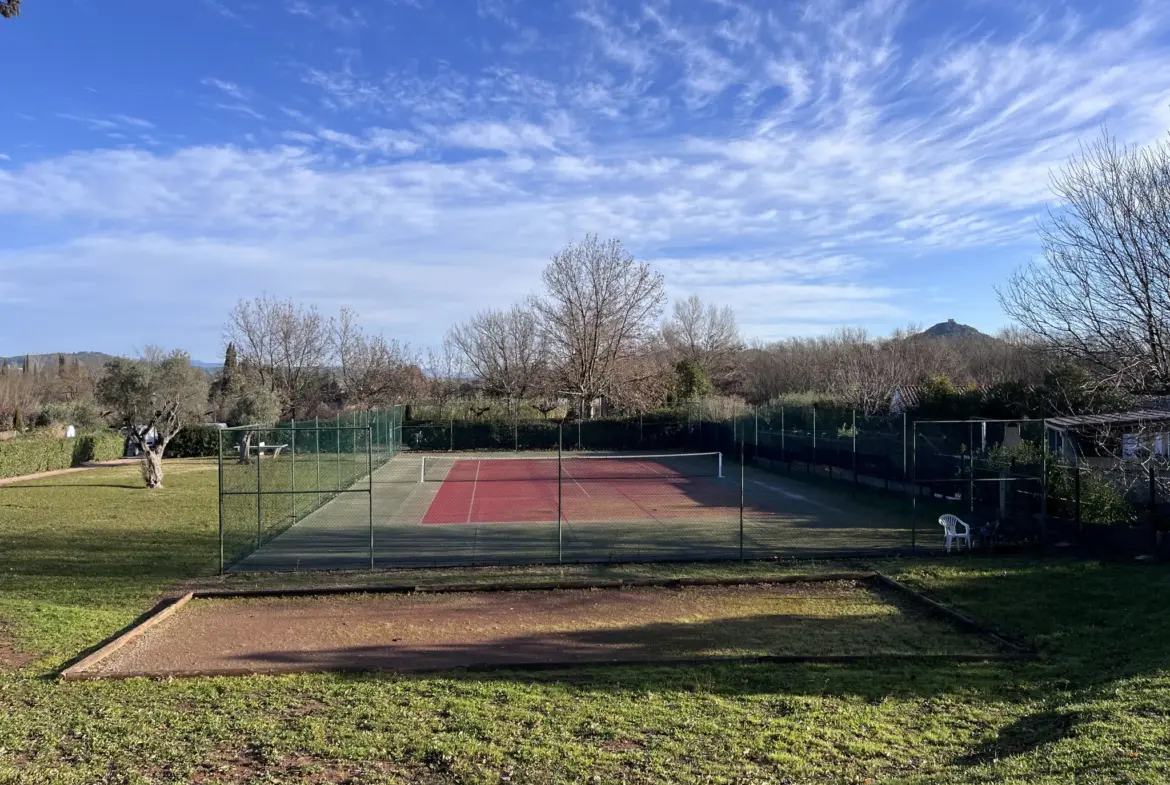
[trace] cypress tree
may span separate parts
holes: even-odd
[[[26,374],[30,373],[31,369],[30,357],[27,353],[23,359],[22,373]]]
[[[222,374],[222,384],[225,391],[231,389],[234,382],[238,365],[237,352],[233,342],[229,342],[226,348]]]
[[[24,424],[22,412],[20,408],[16,408],[13,423],[13,428],[18,432],[24,432]]]
[[[58,373],[59,377],[64,377],[66,372],[66,362],[64,354],[58,354]]]

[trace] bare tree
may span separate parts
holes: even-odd
[[[661,313],[665,297],[662,276],[647,264],[636,261],[616,239],[601,241],[594,235],[588,235],[581,242],[571,244],[555,255],[543,274],[545,297],[533,299],[533,307],[540,320],[541,331],[556,366],[564,391],[580,399],[583,413],[595,414],[594,401],[623,382],[618,375],[624,362],[634,357]]]
[[[532,309],[517,305],[505,311],[485,310],[463,323],[456,325],[449,331],[445,344],[460,355],[467,369],[489,395],[503,397],[510,402],[517,401],[536,391],[546,369],[546,359],[539,323]]]
[[[330,333],[333,351],[339,370],[339,386],[343,404],[369,409],[379,405],[389,405],[400,402],[414,391],[417,362],[408,345],[376,335],[367,335],[358,324],[356,315],[347,308],[342,308],[337,319],[330,321]]]
[[[316,309],[267,296],[248,301],[242,299],[231,312],[225,331],[225,339],[235,345],[242,367],[257,375],[262,383],[280,396],[287,415],[295,417],[315,408],[321,398],[323,369],[328,361],[330,342],[326,323]]]
[[[148,488],[161,487],[163,478],[162,458],[169,442],[183,426],[202,421],[208,407],[208,384],[206,376],[200,369],[191,366],[189,355],[180,351],[165,353],[156,349],[149,349],[140,360],[115,359],[106,364],[104,377],[97,384],[97,398],[102,405],[109,408],[113,422],[127,430],[131,442],[143,454],[143,477]]]
[[[461,352],[450,339],[443,341],[438,350],[428,350],[426,370],[429,396],[437,406],[436,418],[442,419],[445,407],[458,396],[463,386],[465,369]]]
[[[737,369],[736,359],[743,346],[734,312],[730,306],[719,307],[713,304],[704,305],[698,296],[693,294],[686,299],[673,303],[671,319],[663,326],[662,336],[675,361],[688,361],[696,364],[704,370],[717,387],[725,388],[734,377]]]
[[[1104,384],[1129,391],[1161,394],[1170,392],[1170,144],[1164,141],[1145,148],[1122,147],[1104,129],[1100,137],[1089,145],[1053,178],[1052,188],[1062,204],[1058,210],[1051,210],[1040,228],[1042,258],[1017,271],[998,295],[1005,311],[1046,344],[1058,357],[1087,365]]]

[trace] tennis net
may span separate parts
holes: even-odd
[[[419,482],[551,481],[556,482],[560,478],[579,481],[586,480],[607,481],[630,480],[652,481],[702,477],[722,477],[722,454],[718,452],[647,455],[619,455],[511,456],[463,457],[440,455],[422,456]]]

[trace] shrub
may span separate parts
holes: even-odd
[[[209,425],[194,425],[182,428],[168,444],[164,456],[166,458],[216,457],[218,453],[220,428]]]
[[[36,420],[38,427],[46,427],[50,425],[73,425],[79,430],[99,430],[102,423],[100,414],[93,402],[77,401],[44,404]]]
[[[42,435],[31,435],[0,442],[0,477],[12,477],[41,472],[69,468],[88,461],[102,461],[122,457],[124,450],[124,437],[114,432],[106,431],[97,433],[85,434],[73,439],[65,439]]]

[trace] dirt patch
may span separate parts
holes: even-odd
[[[4,629],[0,626],[0,671],[6,671],[17,670],[36,658],[35,654],[17,651]]]
[[[768,656],[995,655],[997,645],[902,604],[866,582],[841,581],[740,586],[532,591],[449,594],[374,595],[358,594],[283,598],[194,600],[169,620],[152,629],[94,667],[91,676],[272,673],[306,671],[389,670],[415,671],[470,667],[528,666]]]

